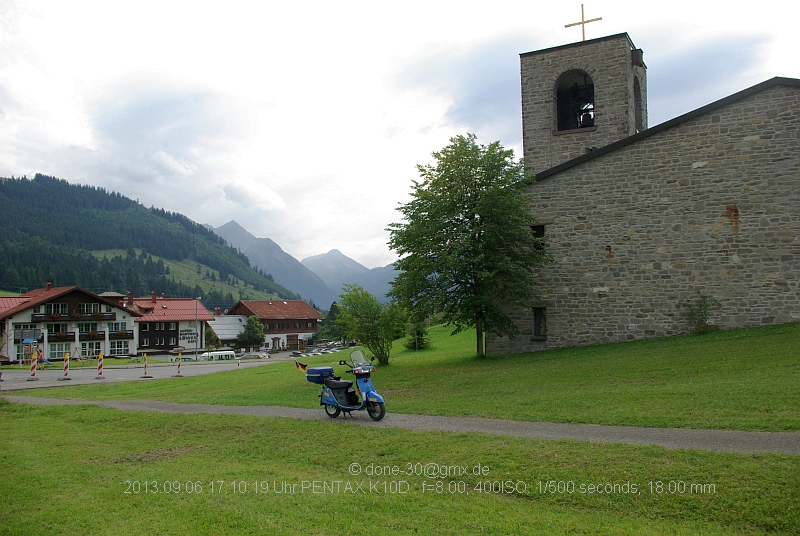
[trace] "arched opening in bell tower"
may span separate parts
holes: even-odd
[[[572,70],[564,73],[559,77],[556,86],[557,120],[557,131],[563,131],[595,127],[595,109],[594,86],[592,79],[584,70]]]

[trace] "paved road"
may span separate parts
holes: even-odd
[[[328,421],[335,426],[358,425],[385,428],[454,432],[473,432],[551,440],[569,439],[607,443],[623,443],[661,446],[670,449],[693,449],[726,452],[757,453],[773,452],[800,456],[800,433],[746,432],[738,431],[655,428],[509,421],[475,418],[414,415],[392,413],[390,408],[385,418],[379,422],[373,422],[365,412],[355,412],[352,417],[330,420],[321,409],[308,409],[271,406],[227,406],[200,404],[185,404],[155,401],[92,401],[39,398],[31,396],[12,396],[7,393],[17,390],[113,381],[151,381],[143,376],[143,366],[106,368],[104,372],[105,380],[96,380],[97,370],[76,369],[70,373],[74,380],[57,381],[64,374],[59,371],[38,371],[39,381],[26,381],[30,371],[10,374],[4,369],[0,389],[0,395],[14,403],[45,404],[91,404],[112,409],[190,414],[205,413],[278,417]],[[267,364],[291,358],[287,354],[270,360],[182,365],[181,372],[185,377]],[[167,378],[176,373],[176,364],[165,366],[148,367],[148,374],[156,378]]]
[[[693,449],[726,452],[759,453],[773,452],[800,456],[800,433],[781,433],[655,428],[526,422],[456,417],[429,416],[388,413],[382,421],[375,423],[363,412],[355,412],[352,417],[330,420],[321,409],[308,409],[271,406],[230,406],[199,404],[185,404],[156,401],[94,401],[68,400],[4,395],[10,402],[48,405],[63,404],[91,404],[112,409],[188,414],[209,413],[291,418],[326,421],[339,426],[358,425],[385,428],[455,432],[474,432],[552,440],[570,439],[608,443],[625,443],[661,446],[670,449]]]
[[[63,370],[40,370],[35,373],[36,380],[30,381],[31,373],[28,367],[7,369],[0,371],[0,393],[12,391],[86,384],[98,384],[104,382],[137,381],[149,381],[153,379],[169,378],[177,373],[177,363],[149,362],[146,375],[153,378],[145,378],[144,364],[118,365],[103,368],[103,379],[98,381],[98,370],[93,367],[71,368],[69,372],[69,380],[63,380],[64,376]],[[278,353],[269,359],[257,360],[238,360],[207,362],[181,362],[181,376],[189,377],[264,365],[292,359],[289,353]]]

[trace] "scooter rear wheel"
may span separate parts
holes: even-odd
[[[367,402],[367,411],[371,419],[375,421],[380,421],[385,415],[385,408],[384,403],[380,402]]]
[[[325,411],[327,415],[331,418],[335,418],[339,415],[341,411],[339,407],[334,405],[329,404],[325,404]]]

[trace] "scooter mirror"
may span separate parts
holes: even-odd
[[[339,363],[339,365],[347,365],[348,363],[344,360],[340,360]]]
[[[370,361],[371,362],[373,362],[375,360],[375,356],[373,356],[375,355],[371,356]]]

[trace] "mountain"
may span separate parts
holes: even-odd
[[[375,296],[381,301],[386,301],[386,295],[391,288],[391,282],[396,276],[397,272],[392,264],[380,268],[369,269],[343,254],[338,250],[334,249],[326,253],[306,258],[300,262],[316,273],[332,289],[338,294],[342,293],[345,284],[357,284]]]
[[[304,299],[312,301],[319,307],[326,308],[337,298],[338,294],[328,287],[321,277],[312,271],[290,255],[282,250],[280,246],[271,239],[255,237],[233,220],[217,228],[212,228],[215,233],[226,240],[228,244],[238,249],[248,257],[253,267],[271,275],[275,282],[289,289],[298,294]]]
[[[318,275],[337,295],[341,294],[343,285],[348,282],[352,282],[353,278],[365,273],[369,271],[369,269],[343,254],[336,248],[326,253],[309,257],[299,261],[305,266]]]
[[[374,295],[380,301],[388,301],[386,295],[391,289],[391,283],[395,278],[398,273],[393,264],[385,266],[371,269],[366,272],[352,276],[346,283],[357,284]]]
[[[38,174],[31,180],[24,178],[0,178],[0,288],[11,290],[42,288],[49,282],[56,286],[76,285],[97,293],[109,291],[145,296],[152,292],[177,297],[203,296],[205,306],[225,308],[232,306],[236,300],[275,295],[289,299],[298,298],[295,294],[277,284],[268,276],[253,269],[245,255],[227,245],[223,239],[183,215],[152,207],[148,208],[122,195],[91,186],[73,185],[62,179]],[[181,278],[170,272],[171,261],[192,267],[191,274]]]

